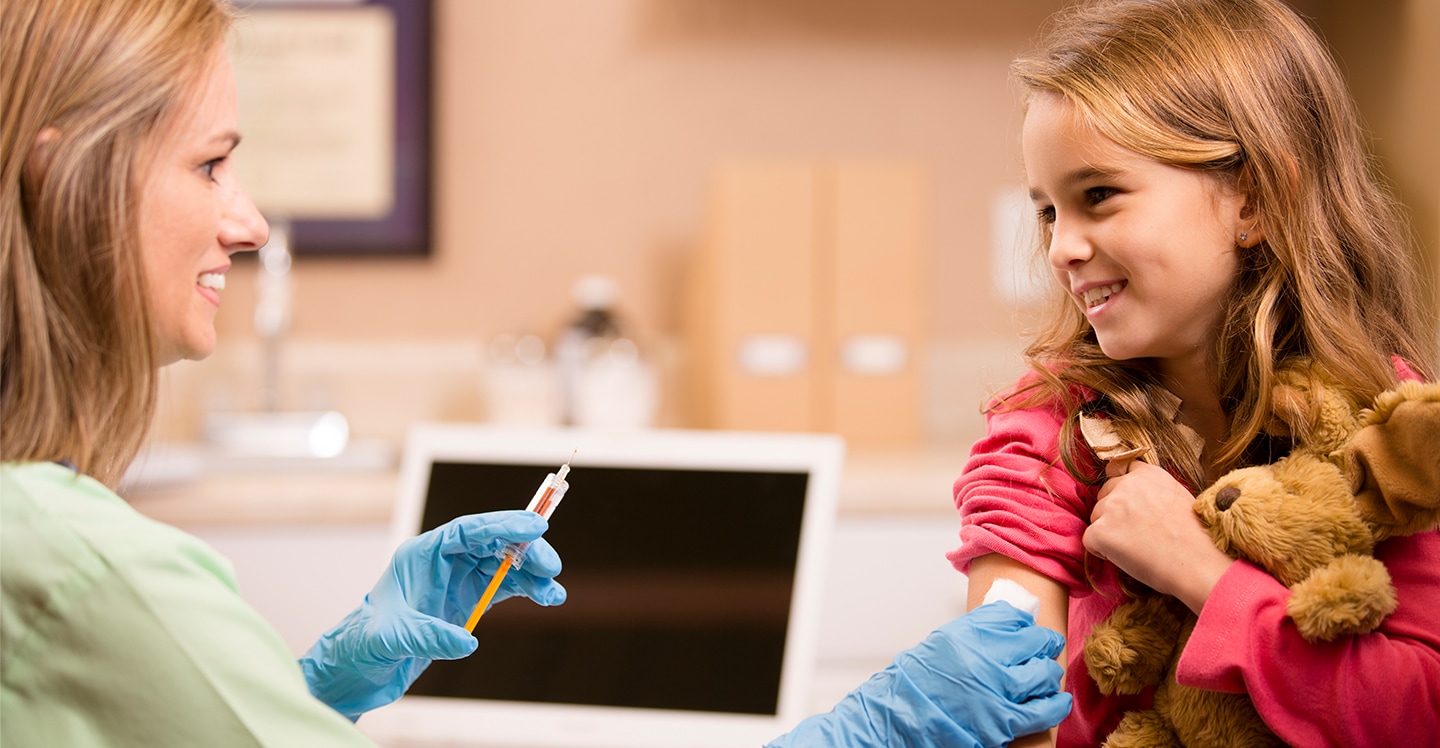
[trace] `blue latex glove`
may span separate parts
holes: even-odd
[[[1059,691],[1063,669],[1054,659],[1065,645],[1062,635],[1034,624],[1033,616],[1001,601],[979,607],[932,632],[922,643],[898,655],[892,664],[842,699],[832,711],[805,719],[791,732],[769,744],[769,748],[804,746],[850,747],[937,746],[984,748],[1007,745],[1016,737],[1043,731],[1059,723],[1071,711],[1072,695]]]
[[[494,603],[520,594],[544,606],[563,603],[567,591],[552,578],[562,570],[559,555],[540,537],[549,525],[539,514],[516,510],[464,516],[404,542],[396,551],[388,569],[358,608],[322,637],[299,661],[311,694],[353,721],[363,713],[397,700],[434,659],[459,659],[475,651],[479,643],[463,626],[500,563],[494,552],[507,542],[532,541],[521,568],[508,572],[494,599]]]

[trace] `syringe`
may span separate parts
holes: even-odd
[[[493,599],[510,568],[519,569],[524,562],[530,542],[506,543],[495,553],[501,559],[501,563],[474,609],[465,625],[467,631],[472,632]],[[568,483],[564,480],[570,469],[569,459],[556,472],[548,474],[529,504],[527,510],[538,514],[548,520],[568,490]]]

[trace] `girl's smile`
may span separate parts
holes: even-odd
[[[1111,299],[1120,294],[1126,285],[1126,280],[1112,283],[1104,283],[1092,285],[1075,293],[1081,300],[1088,316],[1092,317],[1099,314],[1100,308],[1106,306]]]

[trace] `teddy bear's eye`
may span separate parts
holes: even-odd
[[[1215,502],[1215,506],[1221,511],[1226,511],[1241,497],[1241,490],[1233,485],[1227,485],[1217,491]]]

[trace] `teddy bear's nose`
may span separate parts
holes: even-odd
[[[1240,498],[1241,494],[1240,489],[1233,485],[1226,485],[1217,492],[1215,502],[1215,506],[1221,511],[1226,511]]]

